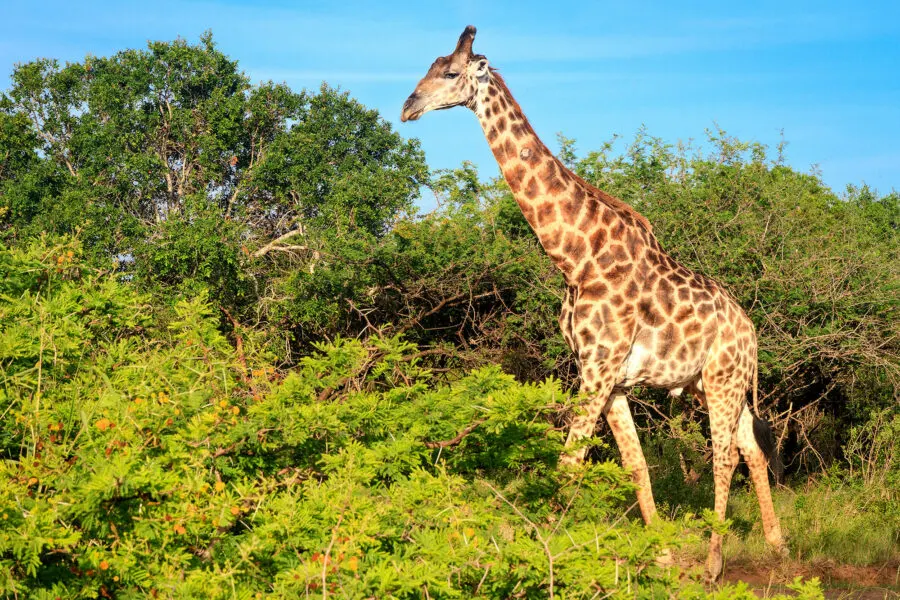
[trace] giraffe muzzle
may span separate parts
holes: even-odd
[[[415,93],[412,93],[404,103],[400,116],[401,122],[412,121],[416,120],[425,112],[423,106],[422,98]]]

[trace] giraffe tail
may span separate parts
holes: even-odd
[[[754,366],[752,387],[753,405],[753,434],[758,446],[765,456],[767,460],[775,478],[775,482],[778,483],[782,481],[784,472],[784,466],[777,445],[775,434],[770,424],[759,416],[758,399],[758,363]]]
[[[784,467],[780,453],[778,450],[775,436],[771,426],[768,422],[753,414],[753,433],[757,444],[765,456],[768,462],[775,479],[776,483],[782,482]]]

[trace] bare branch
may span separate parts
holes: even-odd
[[[479,420],[466,427],[455,437],[449,440],[434,442],[425,442],[425,446],[430,449],[451,447],[459,444],[467,436],[487,420],[488,419],[479,419]]]
[[[308,250],[308,246],[280,246],[281,243],[295,236],[303,233],[303,229],[301,226],[300,228],[290,231],[267,244],[253,253],[252,256],[257,258],[261,257],[274,250],[285,251],[293,251]]]

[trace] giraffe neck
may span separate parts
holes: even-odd
[[[475,111],[491,149],[514,196],[529,223],[538,235],[552,223],[538,217],[538,213],[551,195],[565,187],[560,175],[571,173],[553,154],[537,135],[503,81],[497,74],[493,73],[489,84],[475,105]]]
[[[538,137],[500,76],[492,72],[488,86],[478,94],[471,108],[476,113],[492,151],[513,194],[526,219],[550,257],[567,274],[578,265],[571,248],[562,242],[567,232],[590,236],[598,227],[608,228],[614,225],[643,228],[650,236],[651,228],[646,219],[622,201],[601,191],[584,181],[563,165]],[[591,253],[595,254],[604,250],[591,243]]]

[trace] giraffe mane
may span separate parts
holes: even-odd
[[[574,177],[585,184],[591,193],[588,197],[597,201],[618,213],[630,215],[634,220],[652,234],[653,229],[648,219],[629,204],[603,191],[586,181],[560,162],[559,167],[569,172]],[[494,80],[507,95],[513,106],[525,119],[526,126],[533,131],[532,127],[520,105],[512,94],[500,73],[496,68],[490,66],[490,71]]]

